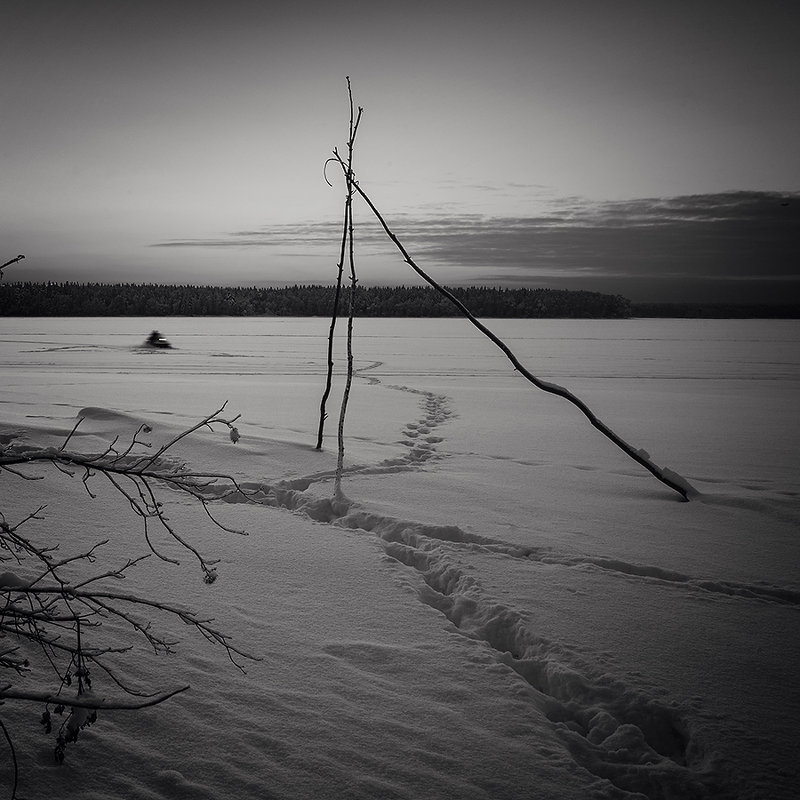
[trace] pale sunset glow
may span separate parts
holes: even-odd
[[[4,259],[24,252],[26,261],[6,274],[5,280],[131,282],[256,285],[328,282],[334,279],[343,186],[327,187],[322,166],[334,147],[345,146],[348,118],[346,76],[351,78],[356,102],[365,109],[354,156],[359,180],[416,256],[441,280],[452,285],[543,286],[611,291],[638,300],[798,301],[800,193],[799,8],[792,3],[717,2],[662,4],[630,2],[428,2],[277,5],[249,0],[217,3],[14,0],[3,5],[0,92],[0,240]],[[387,242],[381,241],[363,203],[356,205],[363,284],[414,283],[414,278]]]

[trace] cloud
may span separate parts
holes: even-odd
[[[776,274],[786,275],[798,272],[800,245],[796,233],[800,219],[800,195],[738,192],[734,193],[596,203],[572,197],[553,204],[551,213],[527,217],[479,218],[473,215],[433,220],[413,220],[415,230],[408,229],[408,235],[429,257],[466,264],[532,266],[637,274],[667,270],[676,274],[693,274],[700,264],[712,274],[763,274],[766,260]]]
[[[207,238],[178,238],[152,243],[149,247],[160,248],[265,248],[272,250],[280,250],[282,255],[299,256],[318,256],[338,253],[342,234],[342,221],[311,223],[289,223],[231,232]],[[388,251],[391,246],[373,220],[364,218],[357,226],[356,238],[360,249],[365,248],[367,252]]]
[[[657,287],[662,295],[667,285],[682,287],[683,299],[692,299],[697,291],[714,293],[714,286],[729,298],[738,291],[746,302],[749,283],[785,302],[800,302],[800,193],[742,192],[598,202],[576,197],[553,199],[541,213],[528,216],[487,216],[479,214],[387,214],[387,223],[421,266],[441,265],[465,283],[577,285],[602,291],[603,284],[625,294],[626,285],[643,297]],[[270,225],[207,239],[179,239],[160,242],[156,247],[254,247],[279,248],[286,254],[315,256],[338,252],[342,222]],[[374,219],[365,217],[356,226],[356,241],[362,253],[388,253],[394,249]]]
[[[287,247],[291,248],[314,247],[334,241],[341,235],[341,225],[337,231],[332,223],[321,223],[315,224],[303,223],[266,226],[261,228],[231,232],[208,238],[193,238],[171,239],[151,244],[150,247],[167,248],[182,248],[186,247],[201,248],[252,247]]]
[[[537,216],[490,218],[473,217],[403,220],[397,232],[415,259],[459,265],[476,273],[472,281],[523,285],[550,279],[550,285],[578,285],[603,291],[604,286],[644,297],[657,291],[690,301],[702,290],[705,299],[712,299],[716,292],[730,300],[748,301],[748,289],[758,287],[758,301],[800,302],[800,193],[735,192],[716,194],[594,203],[581,198],[565,198],[550,204],[548,212]]]

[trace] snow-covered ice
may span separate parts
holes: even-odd
[[[219,520],[250,535],[227,534],[211,525],[199,504],[166,489],[161,493],[172,524],[206,555],[219,558],[217,582],[209,586],[189,558],[179,567],[149,559],[128,576],[125,588],[179,602],[215,618],[255,660],[241,673],[215,648],[178,622],[156,621],[182,642],[170,658],[140,650],[120,663],[122,672],[149,689],[192,686],[163,705],[136,712],[102,712],[57,767],[36,710],[7,703],[0,709],[17,748],[24,798],[432,798],[793,798],[797,796],[800,701],[800,515],[796,457],[800,444],[800,323],[758,320],[488,321],[534,374],[570,389],[625,440],[686,478],[701,494],[689,504],[616,449],[562,399],[541,393],[514,372],[502,353],[463,320],[356,320],[356,377],[347,419],[344,502],[332,502],[337,413],[343,380],[342,341],[324,451],[314,450],[328,323],[325,319],[8,319],[0,319],[0,439],[6,446],[36,448],[58,445],[83,416],[69,446],[91,453],[146,422],[156,442],[166,441],[227,401],[241,438],[233,444],[228,430],[198,431],[173,453],[193,468],[233,476],[258,502],[225,493],[224,480],[204,490]],[[47,501],[46,520],[34,524],[67,552],[109,537],[109,561],[147,552],[138,520],[109,488],[90,499],[78,478],[42,468],[44,483],[0,473],[0,509],[18,520]],[[138,346],[153,327],[164,332],[176,349],[150,352]],[[10,759],[2,750],[0,786],[10,785]],[[96,677],[94,692],[114,693]]]

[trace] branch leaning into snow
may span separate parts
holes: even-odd
[[[0,265],[0,281],[3,277],[3,269],[16,263],[25,258],[24,254],[21,254]]]
[[[354,181],[353,185],[355,190],[367,204],[388,236],[399,250],[410,267],[430,285],[449,300],[467,319],[502,350],[516,369],[530,382],[543,391],[557,395],[567,400],[574,405],[584,414],[591,424],[631,458],[645,468],[659,480],[682,496],[686,501],[699,493],[684,478],[671,470],[656,466],[645,451],[634,448],[600,420],[595,415],[584,402],[563,387],[537,378],[525,368],[506,344],[490,330],[474,317],[464,304],[445,288],[440,285],[417,265],[395,234],[391,231],[383,217],[374,204],[358,183]],[[342,168],[346,171],[346,166],[340,157],[334,153]]]

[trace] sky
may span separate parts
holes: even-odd
[[[334,282],[345,191],[340,169],[324,162],[348,141],[348,75],[356,105],[364,108],[353,163],[359,182],[420,266],[444,284],[584,289],[622,294],[637,301],[800,302],[800,58],[800,5],[792,0],[674,0],[581,0],[373,2],[278,4],[254,1],[1,0],[0,78],[0,261],[27,256],[6,270],[4,280],[254,285]],[[363,285],[419,283],[361,201],[355,204],[356,268]]]

